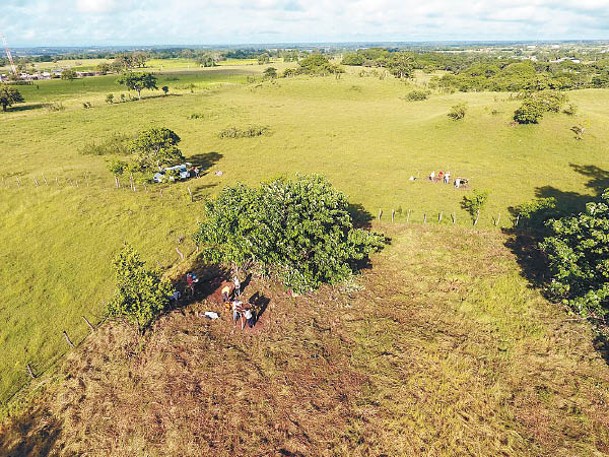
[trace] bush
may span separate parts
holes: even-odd
[[[250,138],[264,135],[268,135],[270,133],[270,129],[268,126],[264,126],[254,125],[242,130],[236,127],[232,127],[222,130],[218,135],[219,138]]]
[[[522,105],[515,111],[513,119],[520,124],[537,124],[543,117],[545,111],[543,106],[535,100],[528,99],[524,101]]]
[[[452,106],[448,114],[448,117],[454,120],[460,120],[464,118],[466,114],[468,108],[466,103],[459,103],[459,104]]]
[[[239,265],[244,268],[253,268],[262,275],[274,275],[287,286],[299,291],[305,291],[317,288],[323,283],[338,283],[349,279],[356,269],[358,263],[366,259],[369,253],[382,247],[385,238],[380,235],[354,228],[346,197],[331,186],[324,177],[310,176],[294,180],[280,179],[262,184],[258,189],[241,185],[225,188],[216,199],[207,201],[205,205],[205,219],[194,236],[196,243],[200,246],[202,258],[207,262]]]
[[[567,115],[572,116],[576,114],[578,110],[578,106],[572,103],[571,103],[564,108],[563,113]]]
[[[432,91],[416,89],[408,93],[404,98],[407,101],[413,102],[416,101],[422,101],[427,100]]]
[[[606,189],[599,202],[587,203],[585,213],[574,216],[552,220],[547,224],[551,234],[539,245],[547,257],[552,278],[548,288],[555,298],[562,299],[585,317],[591,314],[606,315],[609,310],[609,242],[609,189]]]
[[[99,155],[97,156],[114,154],[125,155],[129,153],[129,142],[131,139],[128,135],[117,133],[115,133],[107,140],[102,143],[98,144],[94,142],[87,143],[78,151],[84,155]]]
[[[173,289],[169,282],[161,280],[159,275],[153,271],[147,269],[144,262],[140,258],[139,254],[129,245],[125,245],[114,260],[117,288],[114,296],[107,307],[110,315],[123,317],[130,323],[136,326],[141,334],[167,306]]]

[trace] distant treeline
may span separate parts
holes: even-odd
[[[568,54],[555,52],[540,52],[524,56],[514,51],[511,56],[504,56],[504,51],[484,54],[469,52],[410,52],[414,68],[430,73],[445,70],[445,75],[431,77],[430,88],[464,91],[512,91],[553,89],[564,90],[592,87],[609,87],[609,59],[605,53],[597,53],[582,55],[573,51]],[[377,67],[389,67],[398,50],[375,48],[346,53],[343,57],[342,64],[347,65]]]

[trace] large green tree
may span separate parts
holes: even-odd
[[[119,84],[124,85],[130,90],[135,90],[138,95],[138,99],[141,99],[141,91],[144,89],[150,89],[148,90],[158,89],[156,85],[157,79],[153,74],[149,73],[139,73],[127,72],[122,75],[117,81]]]
[[[585,316],[590,314],[605,315],[609,312],[609,189],[606,189],[599,201],[587,203],[585,212],[578,215],[551,220],[548,224],[549,234],[539,246],[547,257],[552,278],[548,288],[556,297],[564,300],[580,313]]]
[[[115,294],[108,306],[109,314],[116,316],[123,317],[137,328],[140,333],[150,326],[154,320],[165,308],[168,304],[173,288],[169,282],[161,279],[157,273],[147,268],[134,248],[126,244],[114,259],[114,266],[117,285]]]
[[[2,105],[2,109],[5,113],[7,111],[7,107],[11,107],[13,104],[18,103],[24,102],[24,98],[18,90],[10,85],[5,83],[0,83],[0,105]]]
[[[156,170],[164,166],[168,166],[175,165],[186,160],[178,146],[181,139],[176,133],[169,129],[165,128],[152,128],[141,132],[129,145],[129,151],[135,155],[135,159],[138,164],[141,171],[152,169]]]
[[[287,286],[299,291],[314,289],[325,283],[338,283],[351,277],[359,262],[365,259],[371,251],[381,248],[385,237],[354,228],[346,196],[333,188],[325,178],[318,176],[308,176],[293,180],[279,179],[262,184],[259,188],[252,188],[242,185],[224,188],[217,197],[206,202],[204,219],[194,237],[201,250],[202,259],[211,263],[234,264],[257,271],[262,274],[275,276]]]

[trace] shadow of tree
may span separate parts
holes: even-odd
[[[32,110],[44,108],[46,105],[42,103],[36,103],[32,104],[29,104],[13,106],[11,108],[7,109],[6,113],[15,112],[19,112]],[[0,113],[4,112],[0,110]]]
[[[349,203],[347,210],[352,217],[353,225],[356,228],[370,229],[373,218],[372,214],[365,209],[362,204],[356,203]]]
[[[210,152],[197,154],[188,157],[188,161],[190,162],[195,166],[199,166],[201,169],[206,170],[210,168],[223,158],[223,154],[215,151]]]
[[[61,428],[58,421],[49,413],[41,407],[36,407],[24,414],[10,420],[0,428],[0,455],[14,457],[46,457],[50,455],[54,455],[53,448],[61,432]]]
[[[544,287],[551,279],[544,253],[539,248],[539,243],[549,232],[543,227],[523,227],[519,226],[512,229],[504,229],[505,234],[510,235],[505,244],[515,255],[522,274],[533,287],[539,288],[546,298],[551,299],[545,292]],[[571,163],[570,166],[573,171],[588,178],[585,187],[593,191],[593,195],[558,189],[553,186],[544,186],[536,188],[535,192],[536,198],[546,198],[551,197],[556,200],[556,210],[543,215],[542,219],[561,217],[585,211],[586,204],[600,197],[605,190],[609,188],[609,170],[605,170],[595,165],[582,165]],[[605,333],[599,332],[594,341],[594,346],[609,365],[609,339]],[[515,218],[518,214],[518,207],[511,207],[510,211]],[[606,321],[601,325],[607,325]]]

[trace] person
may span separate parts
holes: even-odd
[[[196,178],[199,178],[200,176],[200,169],[197,165],[194,169],[194,174]]]
[[[233,319],[234,323],[235,322],[242,316],[243,309],[241,301],[235,299],[232,303]],[[243,329],[243,324],[242,327]]]
[[[172,305],[176,305],[181,297],[181,294],[179,290],[175,289],[173,293],[170,297],[169,300]]]
[[[437,180],[440,182],[442,182],[444,177],[444,173],[443,171],[439,171],[437,176]]]
[[[234,296],[237,297],[241,295],[241,283],[237,276],[234,276],[233,280],[234,288]]]
[[[186,279],[187,287],[190,291],[192,296],[194,297],[195,293],[195,283],[199,281],[195,273],[191,272],[187,272]]]
[[[455,188],[459,188],[461,183],[461,179],[460,178],[456,178],[454,182],[454,184]]]
[[[444,182],[445,184],[449,184],[450,180],[450,173],[448,170],[444,176]]]
[[[246,322],[249,328],[253,328],[253,327],[255,323],[254,313],[253,313],[251,305],[248,304],[244,309],[242,314],[242,318],[241,325],[242,331],[245,327]]]
[[[222,299],[224,302],[228,302],[230,297],[231,292],[231,288],[229,284],[225,284],[223,288],[221,289],[221,293]]]
[[[435,171],[432,171],[429,176],[429,180],[433,182],[435,179]]]

